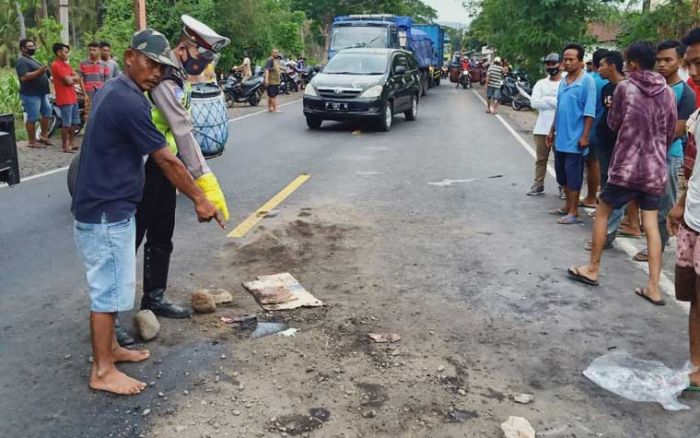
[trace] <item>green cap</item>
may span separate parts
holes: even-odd
[[[170,66],[176,68],[180,68],[171,60],[171,50],[168,42],[164,35],[153,29],[148,28],[137,32],[133,34],[129,48],[140,52],[152,60],[164,65]]]

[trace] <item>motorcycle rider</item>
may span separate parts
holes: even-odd
[[[218,34],[208,26],[189,16],[182,15],[183,30],[177,45],[171,52],[171,59],[179,68],[167,67],[163,81],[149,92],[148,96],[154,105],[152,112],[153,123],[164,135],[170,148],[183,162],[206,197],[223,215],[224,220],[228,220],[229,216],[226,201],[216,178],[205,162],[200,147],[192,133],[193,127],[189,112],[191,89],[186,77],[201,75],[219,51],[230,43],[229,39]],[[137,208],[136,219],[136,243],[137,249],[145,237],[144,253],[143,296],[140,309],[149,309],[156,315],[169,318],[188,318],[191,314],[190,310],[173,303],[165,297],[175,221],[176,195],[175,189],[156,164],[150,158],[145,165],[145,184],[142,199]],[[122,345],[129,345],[135,341],[116,321],[116,331],[118,342]]]

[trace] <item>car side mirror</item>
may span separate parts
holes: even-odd
[[[407,68],[405,66],[399,65],[394,68],[394,73],[398,75],[401,75],[406,73],[407,72]]]
[[[321,65],[317,65],[313,67],[313,71],[317,73],[322,69],[322,66]]]

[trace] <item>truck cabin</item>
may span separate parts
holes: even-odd
[[[406,31],[401,32],[399,28],[391,15],[352,15],[348,16],[336,17],[332,25],[331,32],[331,37],[329,49],[329,59],[339,51],[348,48],[395,48],[404,47],[407,42]],[[401,46],[400,42],[401,34],[403,34],[404,46]]]

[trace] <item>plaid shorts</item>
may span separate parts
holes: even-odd
[[[679,228],[677,236],[676,264],[675,269],[675,285],[676,299],[680,301],[692,302],[694,303],[700,300],[700,234],[690,229],[683,223]]]

